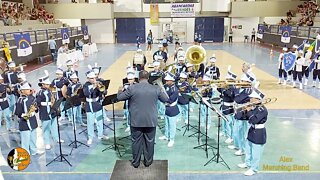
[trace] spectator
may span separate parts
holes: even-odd
[[[48,49],[50,50],[53,62],[54,60],[55,62],[55,57],[56,53],[57,45],[55,41],[53,36],[50,36],[50,39],[48,41]]]

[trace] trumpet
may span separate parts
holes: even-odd
[[[24,118],[22,119],[29,120],[30,118],[31,116],[32,118],[33,113],[36,111],[37,107],[37,106],[36,102],[33,102],[30,107],[26,115],[22,117]]]
[[[77,89],[75,89],[73,94],[71,95],[74,96],[75,96],[79,94],[79,90],[84,88],[83,87],[81,84]]]
[[[277,101],[277,98],[264,98],[266,99],[257,100],[255,101],[242,104],[234,104],[233,107],[234,111],[244,111],[246,108],[259,106],[260,105],[268,104],[269,103],[273,103]]]
[[[96,86],[100,92],[104,92],[106,88],[105,87],[102,83],[101,81],[97,81],[96,84]]]

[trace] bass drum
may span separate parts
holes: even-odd
[[[1,76],[6,70],[7,72],[7,63],[5,59],[1,57],[0,58],[0,72]]]
[[[61,89],[62,96],[65,98],[69,97],[67,95],[67,87],[65,84]]]

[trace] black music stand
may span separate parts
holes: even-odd
[[[103,127],[105,127],[113,131],[115,130],[109,126],[105,124],[104,120],[105,116],[104,118],[104,112],[103,112],[105,109],[104,110],[104,106],[102,103],[102,112],[103,122]],[[102,83],[105,87],[106,91],[108,89],[110,84],[111,80],[103,80]]]
[[[77,149],[80,145],[85,145],[83,146],[89,147],[89,146],[77,140],[76,133],[76,126],[74,114],[73,108],[75,104],[77,104],[82,101],[81,100],[78,95],[73,96],[68,98],[66,98],[65,106],[64,107],[64,111],[68,111],[66,110],[71,109],[72,117],[73,128],[74,136],[74,141],[73,141],[67,146],[71,146],[73,143],[74,145],[71,150],[70,155],[72,154],[73,149]]]
[[[190,129],[189,130],[190,126],[192,129],[196,129],[196,127],[191,125],[190,124],[190,103],[192,102],[196,104],[198,104],[192,95],[186,94],[182,94],[183,98],[187,100],[188,102],[188,120],[187,124],[182,127],[182,128],[186,127],[184,132],[183,135],[184,136],[187,130],[188,132]]]
[[[226,121],[228,122],[229,120],[217,109],[213,106],[209,105],[206,106],[208,107],[212,110],[217,113],[218,117],[218,132],[217,136],[218,142],[217,146],[216,150],[217,148],[217,153],[206,163],[203,165],[205,166],[214,161],[216,161],[216,163],[222,163],[224,165],[230,170],[230,167],[228,165],[221,156],[220,153],[220,138],[219,134],[221,125],[221,118]]]
[[[113,149],[118,152],[118,153],[121,158],[121,152],[120,154],[119,146],[124,147],[124,145],[117,143],[116,136],[115,118],[114,108],[114,104],[118,102],[117,98],[117,94],[114,94],[107,96],[104,100],[102,104],[104,107],[104,105],[108,105],[112,104],[113,123],[114,135],[114,143],[101,151],[103,152],[107,150],[115,148]]]
[[[57,121],[58,134],[59,142],[59,155],[53,159],[53,160],[46,164],[46,166],[50,165],[52,162],[56,161],[61,162],[65,161],[71,166],[72,166],[69,161],[64,157],[69,155],[65,154],[62,154],[61,139],[60,132],[60,128],[58,120]],[[54,114],[58,117],[54,117],[57,118],[60,116],[61,116],[60,111],[60,105],[64,100],[64,98],[61,98],[53,104],[51,109],[49,113],[50,115],[54,115]]]

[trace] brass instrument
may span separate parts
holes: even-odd
[[[103,82],[97,81],[96,84],[96,86],[100,92],[104,92],[106,88],[105,87],[102,83]]]
[[[177,70],[175,65],[177,64],[173,63],[168,65],[163,69],[163,71],[173,73],[171,74],[176,74]]]
[[[79,94],[79,90],[83,88],[83,86],[81,84],[79,87],[75,89],[73,94],[71,95],[74,96],[75,96]]]
[[[166,91],[162,82],[162,76],[159,77],[159,78],[153,81],[153,84],[157,84],[161,89],[161,91],[165,94],[168,99],[169,99],[169,97]]]
[[[190,47],[189,47],[186,52],[185,56],[189,63],[193,64],[194,66],[195,71],[198,71],[200,67],[200,64],[204,62],[206,58],[206,53],[205,49],[202,46],[194,45]]]
[[[33,113],[37,110],[37,106],[36,102],[33,102],[30,107],[26,115],[22,117],[24,118],[22,119],[29,120]]]
[[[57,92],[57,88],[53,86],[50,86],[49,89],[52,93],[56,93]]]
[[[257,100],[252,102],[248,102],[243,104],[234,104],[233,107],[234,111],[240,111],[238,110],[244,111],[246,108],[251,107],[255,107],[259,105],[271,103],[273,103],[277,101],[277,98],[264,98],[266,99]]]
[[[61,89],[62,96],[65,98],[67,98],[67,85],[63,85]]]
[[[217,87],[218,88],[227,88],[231,86],[235,86],[237,88],[248,88],[252,87],[252,84],[249,82],[238,81],[228,80],[213,80],[209,81],[206,81],[208,82],[196,84],[197,87],[208,86],[213,85]]]

